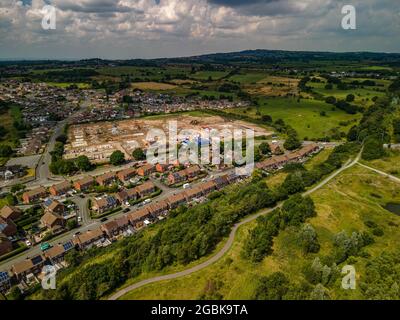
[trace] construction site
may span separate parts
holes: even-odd
[[[172,121],[176,121],[178,137],[177,138],[177,143],[198,138],[202,132],[214,130],[221,132],[224,130],[242,130],[243,132],[248,129],[253,130],[255,136],[268,136],[274,133],[258,126],[257,125],[237,120],[230,120],[217,116],[212,116],[198,117],[186,115],[181,115],[177,116],[173,116],[123,120],[71,125],[68,131],[68,144],[65,145],[64,159],[72,159],[85,154],[92,162],[97,163],[108,162],[110,156],[114,151],[119,150],[124,153],[126,159],[131,159],[132,151],[137,148],[147,149],[154,141],[148,140],[148,134],[150,130],[162,130],[167,138],[169,135],[169,129]]]

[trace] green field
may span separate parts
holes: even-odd
[[[399,185],[360,167],[355,167],[344,172],[324,187],[312,195],[318,215],[309,222],[317,231],[321,249],[318,254],[303,255],[297,240],[297,229],[292,227],[282,231],[274,241],[273,253],[257,265],[243,259],[240,254],[248,231],[257,224],[254,221],[240,228],[232,248],[222,259],[211,266],[191,275],[173,280],[148,285],[133,291],[123,297],[123,299],[197,299],[212,294],[223,299],[251,299],[259,277],[279,271],[284,272],[291,282],[297,283],[304,280],[302,270],[305,264],[316,258],[331,254],[332,248],[332,239],[335,234],[343,230],[348,232],[368,230],[363,221],[370,220],[378,224],[384,232],[384,237],[374,237],[375,243],[366,248],[367,253],[374,257],[378,256],[382,251],[393,251],[397,249],[399,217],[385,210],[380,206],[389,201],[400,201],[400,192]],[[340,281],[329,288],[329,293],[332,299],[363,299],[359,286],[356,290],[341,290]],[[359,281],[363,281],[365,267],[371,258],[361,257],[356,257],[353,262],[357,272]],[[376,200],[377,192],[380,198]]]
[[[357,121],[361,118],[361,114],[353,115],[348,114],[343,111],[336,109],[332,112],[332,106],[321,101],[309,99],[301,99],[299,103],[297,99],[289,98],[261,98],[259,112],[263,115],[270,115],[275,122],[278,119],[282,119],[296,130],[301,138],[313,139],[326,136],[332,128],[339,128],[340,131],[347,132],[355,122],[353,122],[345,126],[341,126],[339,122],[344,122],[353,120]],[[231,112],[252,117],[259,117],[255,108],[248,110],[243,108],[228,110]],[[320,114],[323,110],[327,116],[321,116]]]
[[[250,84],[255,83],[264,79],[268,76],[268,74],[260,72],[243,72],[245,73],[236,74],[230,77],[229,78],[230,81],[238,82],[244,84]]]
[[[385,172],[391,174],[400,178],[400,169],[399,165],[400,161],[400,151],[388,150],[387,152],[387,156],[380,159],[369,161],[367,161],[363,160],[362,162],[367,165],[369,166]]]
[[[387,82],[384,80],[381,80],[376,82],[379,82],[386,86],[384,87],[367,87],[354,89],[344,90],[339,90],[335,84],[332,90],[325,89],[326,83],[322,82],[320,83],[316,83],[308,82],[307,85],[313,88],[313,91],[324,96],[324,97],[333,96],[338,100],[345,100],[348,94],[353,94],[355,97],[354,104],[361,106],[368,107],[372,105],[374,97],[383,97],[386,95],[385,88],[387,86]],[[362,81],[367,79],[349,79],[344,82],[350,83],[350,81],[355,80]],[[380,91],[384,89],[384,92]]]
[[[217,80],[228,75],[229,71],[200,71],[193,74],[191,74],[190,77],[197,80],[207,80],[211,77],[212,80]]]
[[[126,66],[120,66],[116,67],[104,67],[95,70],[102,75],[117,77],[125,75],[129,75],[133,80],[136,78],[140,78],[144,80],[155,81],[159,81],[167,76],[172,79],[179,75],[184,75],[188,73],[190,69],[182,67],[170,67],[164,68],[148,67]]]

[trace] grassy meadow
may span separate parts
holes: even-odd
[[[348,232],[368,230],[364,223],[368,220],[375,222],[384,232],[384,237],[374,237],[375,243],[365,248],[367,252],[372,258],[384,251],[392,251],[397,247],[398,235],[398,227],[400,223],[400,217],[383,209],[382,205],[390,201],[400,201],[400,190],[399,185],[366,169],[356,166],[344,172],[311,196],[316,205],[317,216],[308,221],[317,232],[321,248],[320,253],[304,255],[299,245],[297,238],[298,229],[294,228],[288,228],[280,233],[274,240],[273,253],[258,264],[251,263],[241,258],[241,251],[248,232],[257,223],[254,221],[244,225],[239,229],[234,243],[230,251],[220,260],[211,266],[188,276],[173,280],[156,283],[142,287],[127,294],[121,299],[197,299],[202,297],[212,286],[223,299],[251,299],[260,276],[267,275],[277,271],[284,272],[291,281],[297,283],[305,279],[302,272],[304,265],[317,257],[331,254],[333,246],[333,236],[343,230]],[[359,289],[346,291],[341,289],[339,281],[330,290],[331,299],[362,299],[362,294]],[[357,281],[363,281],[365,267],[369,259],[362,257],[356,257],[353,262],[357,272]]]

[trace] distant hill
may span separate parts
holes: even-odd
[[[194,56],[169,58],[149,59],[110,60],[97,58],[72,61],[52,60],[44,60],[0,61],[0,65],[22,65],[43,64],[47,65],[62,64],[70,66],[84,65],[89,66],[114,65],[125,65],[154,66],[167,63],[184,63],[189,64],[193,63],[212,64],[247,64],[251,63],[260,64],[270,64],[288,62],[328,61],[351,61],[358,62],[362,61],[369,62],[376,62],[390,64],[396,66],[400,66],[400,53],[353,52],[328,52],[306,51],[295,51],[273,50],[258,49],[256,50],[248,50],[236,52],[206,54]]]

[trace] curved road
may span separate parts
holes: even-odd
[[[131,291],[148,284],[166,280],[170,280],[181,277],[186,276],[203,269],[213,264],[223,257],[230,249],[234,241],[236,233],[239,227],[258,218],[258,217],[269,213],[282,206],[283,202],[272,208],[261,211],[246,218],[240,222],[234,225],[225,244],[222,249],[209,259],[193,267],[176,273],[158,276],[140,281],[118,291],[107,299],[110,300],[116,300]],[[302,194],[304,196],[308,195],[318,190],[342,172],[358,163],[361,156],[362,149],[353,161],[349,160],[346,164],[313,188]]]

